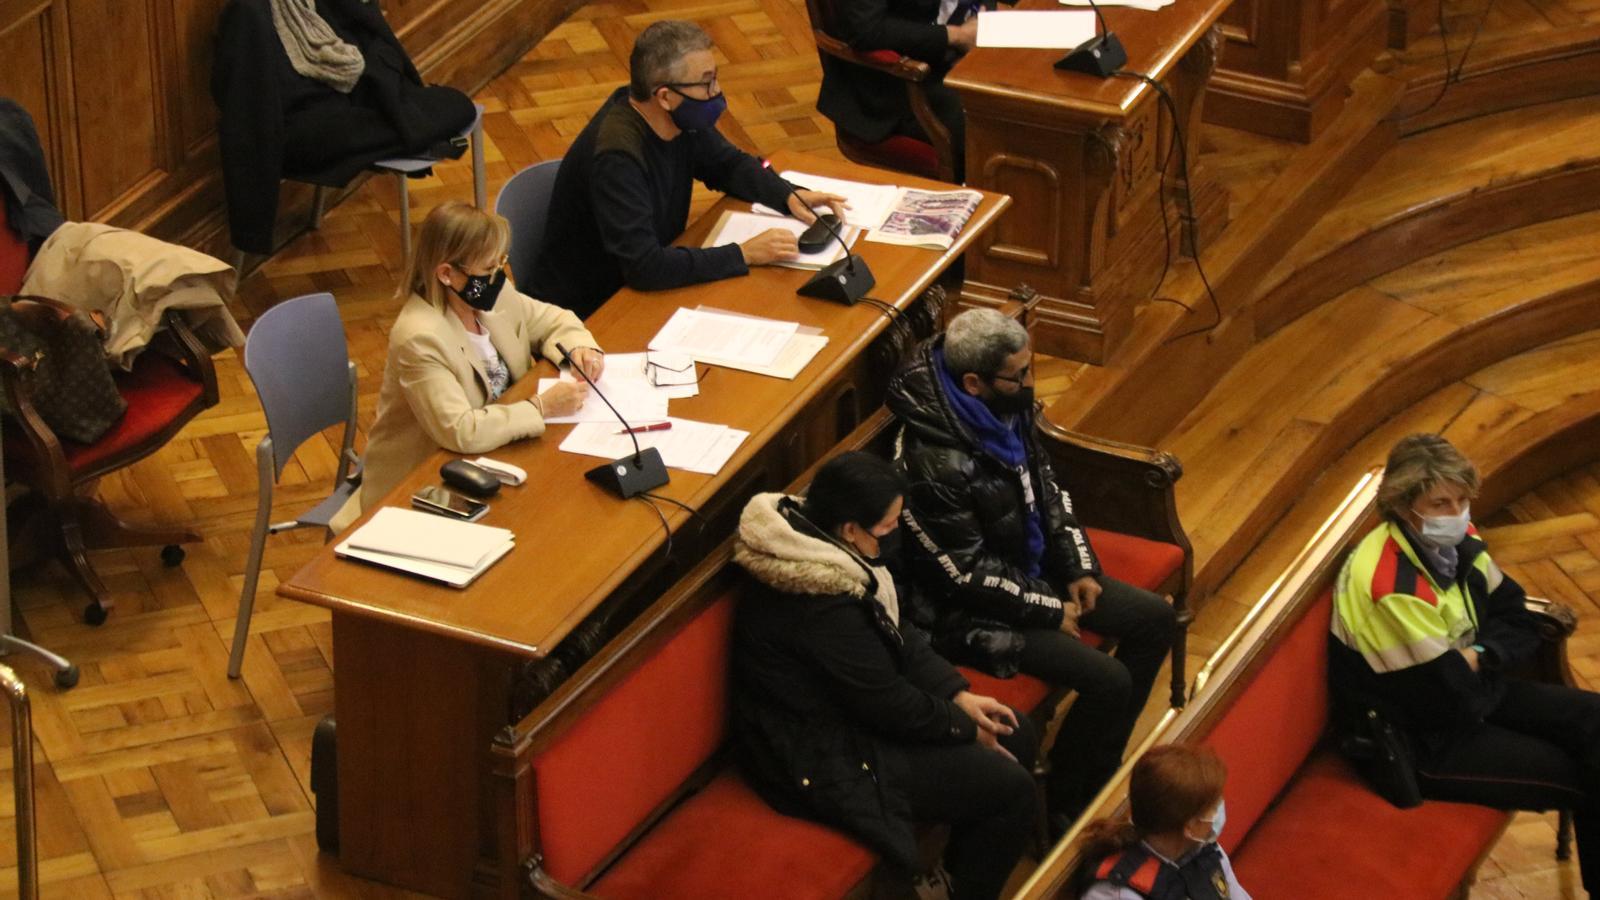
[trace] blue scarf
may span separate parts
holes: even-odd
[[[1035,497],[1027,455],[1026,430],[1031,423],[1027,415],[1014,415],[1003,421],[980,399],[969,394],[957,383],[945,364],[942,348],[933,350],[934,367],[941,387],[958,419],[974,434],[983,450],[1014,470],[1017,478],[1023,482],[1025,496]],[[1024,520],[1026,538],[1024,568],[1031,577],[1040,577],[1045,544],[1042,520],[1036,500],[1027,506]]]

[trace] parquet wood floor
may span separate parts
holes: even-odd
[[[136,521],[190,524],[205,537],[179,569],[162,568],[153,550],[99,552],[94,559],[118,606],[99,629],[78,622],[84,598],[54,564],[16,573],[13,581],[18,623],[26,635],[72,658],[83,671],[79,687],[59,694],[43,669],[19,657],[12,660],[33,689],[41,856],[46,897],[287,897],[391,898],[410,895],[347,877],[314,847],[309,770],[310,730],[332,706],[332,639],[326,613],[275,598],[273,588],[317,551],[319,536],[308,531],[276,536],[268,544],[243,680],[231,683],[224,675],[249,527],[256,503],[253,448],[266,429],[253,392],[235,353],[217,358],[222,400],[149,460],[102,481],[101,495],[120,513]],[[713,33],[731,106],[721,126],[736,143],[762,153],[790,147],[835,156],[830,125],[813,109],[820,75],[801,0],[621,0],[588,4],[482,92],[491,195],[515,170],[561,154],[603,96],[624,78],[627,51],[640,28],[662,17],[695,17]],[[234,311],[243,325],[282,298],[324,289],[336,293],[361,382],[362,425],[373,415],[400,258],[394,185],[374,179],[330,211],[320,230],[297,238],[245,280]],[[1224,160],[1217,169],[1242,203],[1293,148],[1238,132],[1216,131],[1203,150]],[[276,497],[277,518],[319,499],[335,468],[334,436],[310,441],[286,472]],[[1507,27],[1553,27],[1594,0],[1507,0],[1496,11]],[[455,161],[411,186],[414,219],[444,199],[470,195],[469,165]],[[0,893],[13,881],[9,748],[0,748]],[[1075,366],[1041,358],[1039,393],[1046,400],[1068,388]],[[701,193],[696,212],[713,199]],[[1203,633],[1195,650],[1208,651]]]

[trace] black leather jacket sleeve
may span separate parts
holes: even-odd
[[[1087,535],[1073,515],[1070,496],[1058,486],[1049,457],[1035,440],[1030,442],[1030,455],[1039,484],[1042,497],[1041,506],[1046,535],[1045,570],[1059,576],[1063,583],[1069,583],[1085,576],[1099,576],[1102,571]]]
[[[965,465],[951,459],[933,459],[935,455],[966,456],[958,451],[948,449],[921,453],[907,459],[907,474],[910,485],[901,521],[908,530],[907,551],[916,578],[937,597],[947,598],[974,615],[985,617],[1018,628],[1059,628],[1063,618],[1063,605],[1053,588],[1042,578],[1036,578],[987,549],[974,495],[975,478],[969,458]]]

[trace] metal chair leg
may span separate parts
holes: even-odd
[[[1558,861],[1567,861],[1571,859],[1571,849],[1574,824],[1572,809],[1560,809],[1558,815],[1558,822],[1557,843],[1555,856]]]
[[[409,202],[409,190],[406,173],[397,172],[400,213],[401,242],[402,246],[403,259],[409,262],[411,255],[411,245],[412,241]]]
[[[37,900],[39,893],[38,858],[33,767],[33,740],[30,703],[25,684],[10,668],[0,665],[0,689],[4,690],[11,709],[17,858],[17,879],[19,900]]]
[[[484,156],[482,115],[481,111],[472,131],[471,147],[474,187],[474,204],[478,209],[487,209],[485,162]]]
[[[235,679],[240,677],[263,555],[265,542],[270,531],[270,518],[275,474],[272,458],[271,437],[262,439],[257,448],[258,466],[258,507],[251,535],[251,541],[236,620],[235,632],[229,659],[228,676]]]
[[[315,185],[314,192],[312,214],[310,230],[318,230],[325,212],[326,196],[326,188],[321,185]]]

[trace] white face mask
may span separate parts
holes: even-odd
[[[1464,505],[1460,514],[1455,516],[1419,516],[1421,523],[1420,536],[1439,547],[1454,547],[1466,537],[1470,519],[1470,505]]]
[[[1192,835],[1185,832],[1185,836],[1201,844],[1214,843],[1219,840],[1226,821],[1226,810],[1225,801],[1221,801],[1218,806],[1213,816],[1209,821],[1210,827],[1207,834],[1203,836]]]

